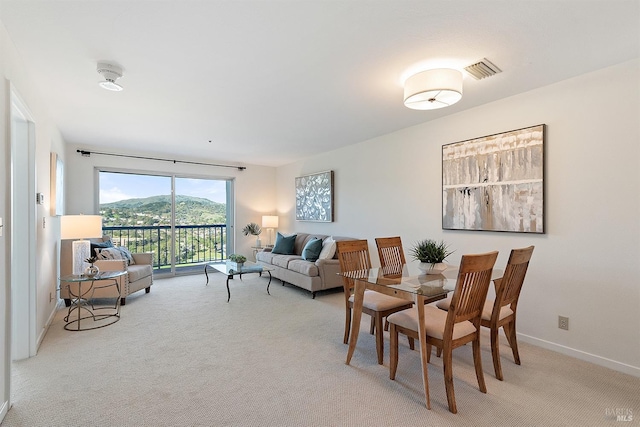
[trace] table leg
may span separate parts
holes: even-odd
[[[226,284],[228,294],[228,298],[227,302],[229,302],[230,298],[230,297],[229,280],[233,277],[232,275],[228,275],[227,277]]]
[[[365,284],[355,279],[354,296],[354,300],[352,318],[348,352],[346,362],[347,366],[349,364],[355,350],[357,342],[362,314],[363,303],[365,287]]]
[[[206,285],[208,286],[209,279],[207,271],[207,266],[205,263],[204,270],[206,278]]]
[[[268,295],[270,295],[269,288],[272,278],[272,276],[270,272],[271,271],[267,271],[269,275],[269,281],[267,287],[267,291]],[[262,274],[263,273],[260,273],[260,277]]]
[[[428,378],[427,348],[426,341],[426,330],[424,322],[425,312],[424,308],[425,300],[424,296],[416,295],[415,302],[418,312],[418,330],[420,349],[420,354],[422,369],[422,376],[427,409],[431,409],[430,402]]]

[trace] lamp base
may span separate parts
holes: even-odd
[[[84,260],[90,257],[90,253],[91,249],[90,245],[90,241],[86,240],[78,240],[73,242],[72,246],[73,268],[73,275],[83,275],[86,267],[90,265],[86,262]]]

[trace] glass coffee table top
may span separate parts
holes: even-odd
[[[226,283],[228,298],[227,303],[230,299],[230,295],[229,280],[234,278],[234,276],[239,276],[240,280],[242,280],[242,274],[258,274],[262,277],[262,273],[268,273],[269,279],[267,286],[267,294],[270,294],[269,289],[272,278],[271,271],[275,269],[271,267],[247,261],[243,265],[240,269],[237,269],[225,262],[214,262],[205,264],[204,270],[206,278],[206,286],[209,283],[208,268],[213,268],[214,270],[227,276]]]

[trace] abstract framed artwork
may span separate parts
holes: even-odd
[[[295,179],[296,207],[296,220],[301,221],[332,222],[334,213],[333,200],[333,171],[327,171],[314,174],[297,177]]]
[[[64,167],[62,159],[55,152],[51,152],[50,157],[50,210],[51,216],[59,216],[64,214]]]
[[[545,124],[534,126],[445,145],[442,148],[442,228],[449,230],[472,230],[529,233],[544,233],[544,164]]]

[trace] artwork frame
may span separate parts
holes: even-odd
[[[326,222],[333,222],[334,218],[334,174],[332,170],[301,176],[295,178],[296,209],[295,213],[297,221]]]
[[[50,156],[50,212],[51,216],[59,216],[64,215],[64,163],[57,153],[51,151]]]
[[[546,124],[532,126],[458,142],[442,146],[442,230],[469,230],[545,234],[545,201],[544,192]]]

